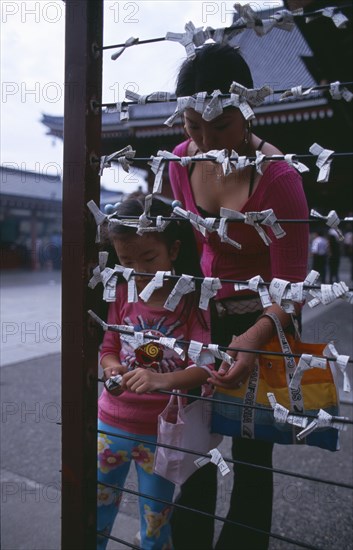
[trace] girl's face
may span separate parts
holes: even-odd
[[[157,271],[170,271],[173,267],[173,263],[176,259],[178,255],[180,246],[180,241],[176,241],[169,247],[165,241],[164,237],[155,233],[146,233],[141,236],[134,234],[119,235],[114,237],[114,247],[117,255],[122,266],[133,269],[137,272],[148,273],[154,273]],[[140,291],[150,282],[151,278],[135,276],[135,280],[138,291]]]
[[[240,110],[236,108],[229,107],[218,117],[210,121],[205,121],[200,113],[198,113],[193,109],[189,108],[185,110],[184,117],[185,128],[190,137],[192,138],[199,150],[203,153],[213,149],[233,149],[238,152],[240,151],[246,135],[246,122]]]

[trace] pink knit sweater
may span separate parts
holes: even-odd
[[[266,245],[253,227],[238,223],[229,224],[228,236],[242,245],[240,250],[226,243],[222,243],[217,233],[207,234],[205,238],[196,230],[195,235],[202,249],[201,266],[205,276],[226,279],[246,280],[259,274],[266,281],[270,281],[273,277],[282,278],[292,282],[303,281],[307,273],[308,243],[308,224],[281,224],[287,235],[277,240],[270,229],[265,229],[273,242],[270,246]],[[242,213],[265,210],[272,208],[278,219],[308,219],[308,209],[300,175],[284,161],[270,162],[257,187],[242,209]],[[169,174],[174,197],[181,202],[185,209],[200,215],[194,199],[187,169],[176,162],[169,162]],[[224,298],[234,295],[233,284],[224,283],[216,298]],[[189,140],[179,144],[172,152],[179,156],[186,156]]]

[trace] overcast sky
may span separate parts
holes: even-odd
[[[61,175],[63,148],[62,141],[46,135],[46,129],[40,121],[42,114],[63,115],[64,107],[64,57],[65,5],[61,0],[47,1],[2,1],[0,2],[1,16],[1,74],[2,84],[1,97],[1,164],[13,166],[20,169]],[[122,43],[131,36],[141,39],[164,37],[167,31],[183,32],[185,23],[191,20],[197,26],[223,27],[231,24],[234,2],[224,1],[124,1],[104,0],[104,45]],[[185,49],[178,43],[167,41],[158,43],[131,47],[116,61],[109,59],[113,50],[105,51],[103,61],[103,102],[123,101],[126,87],[130,87],[139,93],[148,93],[158,90],[173,91],[178,68],[185,57]],[[113,170],[105,170],[101,183],[109,188],[124,189],[122,178],[113,175]],[[252,9],[259,9],[264,3],[268,7],[280,6],[279,0],[268,2],[251,2]]]

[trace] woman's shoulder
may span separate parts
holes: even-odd
[[[189,145],[191,140],[189,139],[188,139],[184,141],[175,146],[174,150],[173,148],[173,153],[179,156],[186,156],[188,152]]]

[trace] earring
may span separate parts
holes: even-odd
[[[245,146],[246,145],[248,145],[250,140],[250,138],[249,138],[252,131],[252,128],[251,121],[248,121],[247,124],[246,133],[244,139]]]

